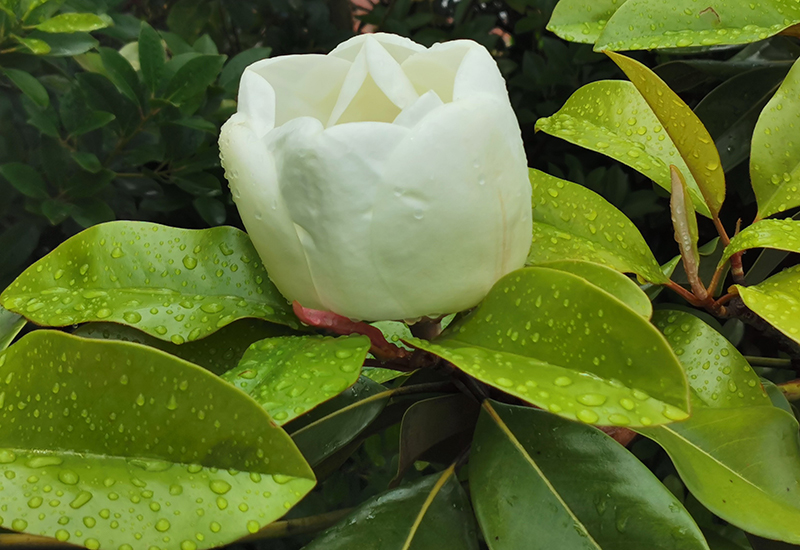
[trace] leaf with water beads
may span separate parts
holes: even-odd
[[[748,363],[725,338],[693,315],[678,311],[657,311],[653,320],[665,334],[687,373],[691,389],[692,415],[688,420],[664,426],[636,430],[659,443],[668,452],[686,486],[704,506],[725,520],[749,532],[770,538],[796,543],[800,542],[797,526],[800,521],[800,444],[797,421],[789,414],[773,405]]]
[[[580,185],[531,169],[529,174],[533,190],[532,206],[533,210],[533,227],[532,244],[528,259],[528,265],[565,260],[580,260],[599,263],[623,272],[634,273],[653,283],[664,284],[670,280],[663,272],[641,234],[632,222],[621,212],[599,195]]]
[[[555,7],[546,28],[565,40],[573,42],[592,44],[597,40],[608,21],[626,0],[560,0]]]
[[[408,343],[437,355],[479,380],[530,403],[570,419],[598,425],[634,426],[657,425],[685,419],[689,409],[687,383],[680,365],[663,337],[649,322],[616,298],[577,275],[536,266],[514,272],[499,280],[485,299],[472,313],[451,325],[441,336],[430,342],[419,339],[409,339]]]
[[[746,306],[794,341],[800,343],[800,266],[794,266],[783,271],[756,285],[747,287],[739,285],[735,286]]]
[[[783,0],[716,0],[712,3],[699,3],[694,0],[627,0],[609,19],[595,45],[595,50],[633,50],[711,46],[725,44],[745,44],[766,39],[800,22],[800,4]]]
[[[591,550],[629,548],[657,548],[661,550],[708,550],[707,545],[698,527],[683,506],[645,466],[623,447],[598,430],[529,408],[509,405],[487,400],[481,410],[469,464],[472,499],[480,526],[492,550]]]
[[[6,349],[21,330],[27,322],[24,318],[5,309],[0,306],[0,352]]]
[[[549,117],[539,119],[536,123],[536,129],[612,158],[627,165],[643,174],[667,191],[671,189],[670,165],[676,165],[686,177],[690,195],[697,211],[709,218],[711,214],[700,190],[674,143],[649,105],[631,82],[623,81],[598,81],[583,86],[572,95],[557,113]]]
[[[316,484],[312,472],[286,433],[272,423],[264,410],[250,398],[203,369],[152,348],[127,342],[88,340],[55,331],[33,331],[0,355],[0,493],[4,504],[0,512],[2,527],[51,537],[93,549],[130,547],[169,550],[210,548],[233,541],[281,517]]]
[[[751,183],[757,199],[759,219],[793,208],[800,205],[800,141],[795,136],[796,122],[800,116],[800,103],[796,100],[800,94],[800,63],[795,62],[785,79],[774,96],[767,104],[759,116],[752,138],[750,162]]]
[[[337,395],[356,382],[360,374],[361,367],[371,346],[369,338],[361,335],[334,337],[313,335],[270,338],[252,344],[245,353],[237,367],[225,374],[222,378],[254,398],[278,424],[282,425]]]
[[[767,220],[761,220],[747,227],[731,239],[730,243],[725,249],[718,266],[723,265],[736,253],[755,248],[766,248],[800,253],[800,221],[791,219],[782,220],[778,219],[771,219]]]
[[[131,326],[159,339],[179,344],[204,337],[240,318],[259,318],[295,328],[299,326],[287,302],[270,282],[255,250],[246,234],[232,227],[219,227],[203,230],[185,230],[150,223],[121,221],[94,226],[69,239],[25,271],[0,296],[3,306],[42,326],[64,326],[93,321],[114,322]]]

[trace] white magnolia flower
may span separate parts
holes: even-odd
[[[519,127],[510,105],[503,78],[489,52],[475,42],[462,40],[439,44],[428,49],[405,38],[388,34],[360,35],[341,44],[328,55],[291,55],[260,61],[248,67],[241,80],[237,113],[224,125],[220,139],[221,155],[240,215],[274,283],[285,296],[308,308],[325,310],[359,320],[409,319],[461,311],[477,304],[500,277],[523,266],[531,241],[531,190]]]

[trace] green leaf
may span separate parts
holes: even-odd
[[[0,233],[0,286],[9,282],[28,264],[30,256],[37,247],[41,232],[39,224],[31,223],[31,219],[23,219]]]
[[[218,55],[201,55],[188,60],[172,77],[167,84],[163,96],[167,100],[176,104],[180,104],[202,92],[215,81],[227,57]]]
[[[95,111],[89,110],[85,112],[83,117],[79,120],[75,126],[70,129],[70,135],[75,136],[79,136],[89,132],[103,127],[116,119],[115,115],[111,113],[100,111]]]
[[[749,532],[790,542],[800,542],[796,526],[800,520],[800,444],[797,421],[790,415],[772,405],[757,376],[739,353],[725,338],[693,315],[676,311],[658,311],[653,319],[667,337],[687,372],[692,392],[693,412],[689,420],[664,426],[637,430],[660,444],[669,454],[688,489],[708,509],[725,520]]]
[[[0,393],[6,405],[0,415],[4,427],[0,440],[0,469],[4,474],[3,527],[49,536],[90,548],[160,547],[168,536],[176,549],[185,541],[192,548],[210,548],[233,541],[279,518],[315,485],[313,474],[293,443],[255,402],[203,369],[159,351],[136,344],[114,341],[87,340],[55,331],[33,331],[0,355],[2,380]]]
[[[719,154],[710,135],[700,120],[675,92],[670,89],[657,75],[644,65],[633,59],[611,52],[605,52],[621,68],[644,98],[677,148],[699,188],[709,209],[715,218],[725,199],[725,177],[720,165]],[[636,0],[630,0],[624,7]]]
[[[29,37],[38,39],[48,44],[50,51],[46,54],[50,57],[70,57],[82,54],[99,46],[99,41],[87,33],[82,32],[68,33],[57,33],[53,34],[35,31],[29,35]]]
[[[794,121],[800,114],[800,103],[796,100],[800,92],[800,63],[796,62],[773,98],[769,101],[759,117],[754,130],[752,140],[750,169],[752,186],[758,203],[758,220],[800,205],[800,191],[798,191],[798,181],[800,177],[800,143],[793,138]],[[793,10],[798,8],[792,4]]]
[[[203,337],[240,318],[258,318],[296,327],[297,323],[288,304],[270,282],[246,234],[232,227],[221,227],[204,230],[184,230],[148,223],[119,221],[95,226],[71,238],[25,271],[0,297],[3,306],[41,325],[63,326],[92,321],[116,322],[134,327],[160,339],[180,344]]]
[[[800,343],[800,266],[795,266],[784,270],[757,285],[745,287],[740,285],[735,285],[746,306],[794,341]]]
[[[727,262],[734,254],[745,250],[757,248],[767,248],[800,253],[800,221],[791,219],[781,220],[775,219],[761,220],[747,227],[731,239],[730,243],[725,249],[719,264],[720,266]]]
[[[50,53],[50,47],[48,43],[42,40],[33,38],[23,38],[13,34],[9,36],[30,51],[32,53],[36,55],[44,55]]]
[[[671,190],[670,165],[676,165],[687,178],[691,196],[698,211],[708,217],[710,213],[701,192],[673,141],[664,129],[662,123],[633,84],[625,81],[598,81],[584,86],[574,93],[557,113],[550,117],[539,119],[536,124],[536,129],[613,158],[637,170],[666,190]]]
[[[215,226],[223,224],[226,221],[227,215],[226,209],[224,204],[218,200],[207,196],[194,199],[192,203],[195,209],[209,226]]]
[[[644,318],[614,297],[578,276],[544,267],[534,267],[513,272],[498,281],[483,302],[467,316],[453,323],[433,342],[408,338],[408,343],[439,356],[480,381],[535,405],[570,419],[598,425],[647,426],[685,419],[689,411],[687,383],[679,364],[662,335]]]
[[[58,198],[53,199],[48,199],[41,203],[41,213],[47,218],[51,225],[55,226],[58,225],[68,218],[70,214],[70,205]]]
[[[1,307],[0,308],[0,352],[5,350],[19,333],[27,322],[23,317],[8,311]]]
[[[226,63],[220,75],[219,82],[220,86],[230,92],[237,92],[240,79],[246,67],[255,62],[269,57],[271,53],[272,49],[268,47],[256,47],[241,52]]]
[[[102,223],[113,221],[116,219],[114,211],[103,201],[95,197],[88,197],[80,199],[73,200],[70,211],[70,215],[75,222],[81,227],[86,228]]]
[[[138,40],[139,50],[139,57],[142,75],[144,82],[153,93],[157,89],[162,76],[165,63],[165,53],[159,33],[152,28],[148,23],[143,20]]]
[[[476,430],[469,468],[472,499],[480,526],[491,550],[590,550],[630,548],[657,548],[661,550],[708,549],[702,534],[692,518],[671,492],[633,455],[599,430],[529,408],[487,401],[483,405]]]
[[[50,104],[49,96],[44,86],[32,75],[28,72],[16,69],[5,68],[1,70],[4,75],[10,79],[24,94],[40,107],[45,108]]]
[[[47,185],[41,175],[32,167],[26,164],[15,162],[0,165],[0,174],[16,189],[21,193],[31,198],[43,200],[49,198],[49,194],[47,189]]]
[[[216,136],[218,134],[219,130],[216,124],[206,119],[199,116],[191,117],[170,121],[169,124],[177,125],[205,132]]]
[[[234,322],[207,337],[180,345],[157,339],[131,327],[112,323],[88,323],[77,328],[73,334],[87,338],[119,340],[147,345],[158,349],[200,366],[217,375],[221,375],[236,367],[248,347],[259,340],[289,335],[293,332],[286,327],[254,319],[243,319]]]
[[[89,32],[104,29],[114,23],[109,16],[102,17],[93,13],[63,13],[51,18],[36,25],[37,29],[43,32],[63,33],[82,32]]]
[[[597,40],[608,21],[626,0],[560,0],[553,11],[551,18],[546,29],[567,41],[592,44]]]
[[[583,260],[603,264],[623,272],[632,272],[653,283],[666,283],[669,279],[663,272],[639,231],[628,218],[599,195],[580,185],[531,169],[529,173],[533,189],[533,241],[528,260],[529,264],[563,260]]]
[[[757,2],[744,2],[737,0],[718,0],[711,4],[700,5],[693,0],[671,0],[667,3],[657,0],[627,0],[609,20],[596,42],[594,50],[632,50],[706,46],[725,44],[744,44],[765,39],[776,34],[800,21],[800,6],[780,0],[765,0]]]
[[[222,195],[222,187],[218,178],[215,176],[206,172],[195,172],[197,173],[188,174],[186,178],[175,178],[175,185],[190,194],[202,197],[212,197]]]
[[[91,153],[78,151],[71,153],[71,156],[82,169],[86,171],[94,174],[99,172],[103,169],[102,165],[97,156]]]
[[[568,272],[581,277],[587,281],[612,295],[627,305],[631,309],[646,319],[650,319],[653,310],[651,301],[638,285],[628,277],[617,271],[599,264],[581,261],[567,260],[539,264],[539,266]]]
[[[455,468],[451,466],[439,474],[424,477],[408,485],[388,491],[367,501],[337,524],[325,531],[307,546],[303,550],[405,550],[411,548],[415,550],[479,550],[475,526],[468,499],[455,474]]]
[[[371,345],[368,337],[359,335],[336,337],[310,336],[289,336],[278,338],[269,338],[253,344],[247,350],[236,368],[224,374],[222,378],[253,398],[264,407],[278,425],[282,425],[342,392],[355,383]]]
[[[138,106],[141,104],[139,96],[140,83],[136,72],[127,60],[115,50],[107,47],[100,47],[99,50],[103,66],[109,78],[119,90],[122,94]]]

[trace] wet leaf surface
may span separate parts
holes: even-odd
[[[800,343],[800,265],[786,269],[757,285],[746,287],[738,285],[736,287],[745,304],[753,311],[794,341]]]

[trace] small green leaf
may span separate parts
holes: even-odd
[[[165,53],[161,38],[158,32],[153,29],[148,23],[143,20],[138,40],[139,52],[139,57],[142,75],[144,82],[153,93],[157,89],[162,76],[165,63]]]
[[[38,39],[48,44],[50,51],[46,54],[50,57],[70,57],[82,54],[99,46],[99,41],[87,33],[82,32],[68,33],[59,33],[51,34],[38,31],[31,32],[29,37]]]
[[[451,325],[433,342],[408,338],[408,343],[437,355],[479,380],[530,403],[570,419],[598,425],[637,426],[657,425],[687,418],[689,410],[687,384],[683,372],[663,336],[644,318],[614,297],[578,276],[545,267],[534,267],[513,272],[498,281],[483,302],[467,316]]]
[[[314,539],[304,550],[405,550],[411,548],[415,550],[479,550],[475,525],[468,498],[455,474],[455,468],[451,466],[439,474],[424,477],[408,485],[388,491],[365,502],[352,513]]]
[[[366,336],[345,336],[336,338],[315,336],[289,336],[278,338],[269,338],[253,344],[247,350],[236,368],[224,374],[222,378],[253,398],[264,407],[278,425],[282,425],[335,396],[354,384],[359,377],[360,369],[372,344]]]
[[[691,419],[657,428],[636,429],[660,444],[669,454],[688,489],[708,509],[725,520],[749,532],[770,538],[799,543],[800,539],[796,526],[800,520],[800,442],[797,422],[791,415],[772,405],[757,376],[741,355],[725,338],[693,315],[677,311],[657,311],[653,319],[670,342],[689,376],[693,409]]]
[[[796,62],[773,98],[769,101],[759,117],[752,138],[750,169],[752,186],[758,203],[758,218],[764,218],[800,205],[800,192],[797,187],[800,176],[800,143],[792,137],[794,129],[794,121],[800,114],[800,103],[796,100],[800,92],[800,63]]]
[[[213,197],[222,195],[222,187],[219,179],[215,176],[206,172],[197,172],[188,174],[186,178],[175,178],[175,185],[190,194],[201,197]]]
[[[4,506],[2,524],[5,528],[45,535],[91,548],[162,547],[166,536],[172,541],[170,548],[179,548],[184,540],[199,550],[229,543],[281,517],[315,485],[313,474],[293,443],[255,402],[203,369],[159,351],[136,344],[114,341],[87,340],[56,331],[33,331],[0,355],[0,398],[6,403],[0,415],[4,427],[0,440],[0,470],[3,474]]]
[[[20,316],[0,307],[0,352],[4,351],[9,346],[13,340],[20,332],[27,322],[27,320]]]
[[[709,550],[703,536],[692,518],[674,495],[638,460],[623,447],[598,430],[529,408],[487,401],[483,405],[476,430],[470,462],[470,486],[477,519],[492,550],[590,550],[630,548],[657,548],[661,550]]]
[[[639,231],[628,218],[599,195],[580,185],[531,169],[529,173],[533,189],[533,241],[527,264],[534,264],[563,260],[581,260],[600,263],[621,271],[634,273],[653,283],[666,283],[669,279],[663,272]]]
[[[757,285],[747,287],[736,285],[739,294],[747,307],[760,316],[794,341],[800,343],[800,266],[795,266],[784,270]]]
[[[42,40],[33,38],[24,38],[13,34],[9,36],[32,53],[36,55],[44,55],[49,53],[51,48],[48,43]]]
[[[92,13],[63,13],[42,22],[34,27],[42,32],[53,33],[62,33],[89,32],[108,27],[114,23],[109,16],[102,17]]]
[[[539,263],[540,267],[559,270],[577,275],[615,297],[646,319],[650,319],[653,311],[652,304],[647,296],[636,283],[623,274],[610,268],[595,263],[573,260]]]
[[[288,304],[270,282],[246,234],[232,227],[221,227],[205,230],[184,230],[143,222],[111,222],[90,228],[68,240],[28,269],[0,296],[0,300],[6,308],[21,314],[40,325],[65,326],[92,321],[115,322],[132,326],[157,338],[179,344],[199,339],[240,318],[258,318],[296,327],[297,323]]]
[[[719,264],[723,265],[736,253],[755,248],[767,248],[800,253],[800,221],[791,219],[770,219],[768,220],[761,220],[747,227],[734,237],[726,248]]]
[[[565,40],[573,42],[592,44],[599,38],[608,21],[620,7],[624,4],[626,0],[560,0],[554,9],[550,20],[546,28]]]
[[[27,96],[40,107],[45,108],[50,104],[49,96],[44,86],[33,76],[28,72],[16,69],[5,68],[0,71],[7,77]]]
[[[97,156],[91,153],[78,151],[71,153],[71,156],[80,167],[86,171],[94,174],[99,172],[103,169],[102,165]]]
[[[219,80],[220,86],[231,92],[235,92],[238,88],[241,77],[246,67],[255,62],[269,57],[271,53],[272,49],[268,47],[256,47],[241,52],[227,62],[221,72]]]
[[[43,200],[49,198],[49,194],[47,189],[47,185],[41,175],[32,167],[26,164],[15,162],[0,165],[0,174],[16,189],[21,193],[31,198]]]
[[[75,126],[70,129],[70,135],[75,136],[79,136],[89,132],[103,127],[116,119],[115,115],[111,113],[100,111],[94,111],[90,110],[85,112],[83,117],[78,122]]]
[[[672,0],[665,2],[658,0],[627,0],[609,20],[595,44],[595,50],[631,50],[711,46],[723,44],[744,44],[765,39],[778,33],[787,28],[800,22],[800,6],[780,0],[763,0],[756,2],[748,2],[737,0],[717,0],[711,4],[699,4],[693,0]]]
[[[167,100],[176,104],[180,104],[202,92],[215,81],[227,57],[218,55],[201,55],[190,59],[174,74],[167,84],[163,96]]]
[[[227,218],[227,212],[224,204],[218,200],[207,196],[195,198],[192,203],[195,209],[209,226],[217,226],[223,224]]]
[[[665,132],[662,123],[633,84],[625,81],[598,81],[584,86],[574,93],[559,111],[550,117],[539,119],[536,124],[537,129],[593,151],[606,155],[637,170],[668,191],[672,188],[669,165],[675,165],[688,177],[687,181],[694,204],[699,212],[710,217],[710,213],[698,186],[669,135]]]
[[[139,96],[140,83],[136,72],[127,60],[117,51],[111,48],[104,47],[100,47],[99,50],[102,63],[108,77],[125,97],[126,97],[138,106],[141,104]]]
[[[611,52],[605,53],[622,69],[644,98],[677,148],[699,188],[712,215],[716,217],[725,199],[725,178],[721,168],[719,154],[710,135],[700,120],[677,94],[670,89],[657,75],[644,65],[633,59]],[[629,0],[623,8],[628,6],[634,0]]]
[[[113,210],[103,201],[95,197],[88,197],[80,199],[73,200],[71,205],[70,214],[72,218],[80,227],[87,228],[99,224],[114,221],[116,217]]]
[[[169,124],[177,125],[205,132],[216,136],[218,134],[219,130],[216,124],[206,119],[199,116],[184,118],[172,121]]]

